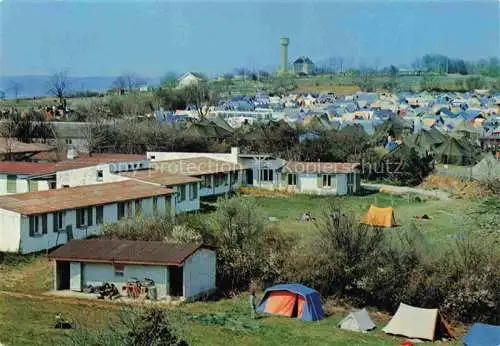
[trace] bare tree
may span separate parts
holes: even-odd
[[[66,71],[61,71],[54,74],[51,78],[49,85],[49,93],[55,96],[59,99],[60,104],[66,109],[66,99],[65,99],[70,88],[70,83],[68,75]]]
[[[210,106],[214,105],[217,100],[218,96],[216,92],[210,90],[209,85],[205,82],[201,82],[187,86],[182,90],[186,103],[191,105],[195,107],[200,118],[204,118],[207,114]]]
[[[22,86],[20,83],[13,80],[12,79],[9,83],[9,88],[14,96],[14,97],[17,103],[19,101],[18,98],[21,88],[22,90]]]
[[[86,141],[86,148],[89,155],[96,152],[100,150],[102,146],[106,141],[106,127],[104,119],[107,115],[107,110],[104,104],[100,101],[96,101],[91,103],[86,109],[86,119],[87,125],[84,127],[83,134]]]
[[[135,87],[136,88],[142,84],[144,83],[144,81],[132,73],[128,73],[130,74],[124,74],[120,76],[117,77],[114,81],[112,85],[114,88],[121,89],[128,89],[131,93]]]

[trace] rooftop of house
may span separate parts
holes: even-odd
[[[6,154],[11,153],[15,154],[20,153],[34,153],[53,150],[53,148],[48,145],[39,143],[24,143],[14,139],[10,138],[0,137],[0,154]]]
[[[55,164],[49,163],[37,163],[29,162],[7,161],[0,161],[0,173],[14,174],[33,175],[39,175],[48,173],[53,172],[55,168]]]
[[[309,173],[318,174],[322,173],[327,174],[348,173],[352,173],[359,172],[359,163],[348,163],[326,162],[309,162],[289,161],[285,166],[283,171],[286,173],[303,173],[307,174]]]
[[[91,239],[85,240],[73,240],[61,247],[51,252],[48,257],[55,260],[66,260],[88,262],[113,263],[148,264],[157,265],[173,265],[180,266],[192,255],[200,248],[213,249],[210,247],[202,244],[194,243],[183,244],[177,243],[169,243],[158,241],[139,241],[117,240]]]
[[[160,171],[191,176],[197,176],[211,174],[232,172],[246,169],[245,165],[231,163],[231,162],[202,157],[195,158],[190,158],[153,162],[153,168]]]
[[[156,196],[170,195],[174,193],[174,190],[132,180],[126,181],[89,185],[67,188],[0,196],[0,208],[16,212],[25,215],[30,215],[54,212],[58,211],[112,203]]]
[[[120,175],[125,177],[147,182],[152,183],[168,186],[183,184],[192,183],[200,181],[200,179],[193,177],[181,174],[177,174],[171,173],[167,171],[163,171],[158,169],[149,169],[140,171],[128,172],[121,173]]]

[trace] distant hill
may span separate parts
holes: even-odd
[[[19,90],[18,97],[48,96],[48,92],[51,76],[0,76],[0,91],[4,91],[7,98],[15,98],[15,95],[11,85],[16,82],[19,86]],[[111,86],[116,77],[95,76],[97,77],[70,77],[70,92],[85,91],[105,91],[111,88]],[[160,84],[160,78],[141,78],[141,80],[145,80],[148,86],[154,86]]]

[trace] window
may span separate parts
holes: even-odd
[[[151,155],[150,158],[152,160],[156,159],[155,158],[155,155]]]
[[[101,206],[96,206],[96,224],[98,225],[103,224],[104,212],[104,206],[100,205]]]
[[[42,234],[46,234],[47,232],[47,214],[43,214],[41,218],[42,222]]]
[[[76,212],[76,227],[79,228],[83,228],[81,227],[85,225],[85,209],[77,209]]]
[[[71,143],[72,145],[72,139],[70,138],[66,138],[65,141],[65,143],[70,145]]]
[[[124,274],[124,264],[120,263],[115,263],[114,266],[115,276],[123,276]]]
[[[64,228],[64,223],[65,213],[64,211],[60,211],[53,214],[53,231],[56,232]]]
[[[117,204],[117,219],[119,220],[125,217],[125,203],[122,202]]]
[[[28,180],[28,188],[29,192],[33,192],[38,191],[38,181],[34,180]]]
[[[103,180],[103,170],[97,170],[97,181],[102,182]]]
[[[131,218],[132,216],[132,201],[128,201],[127,203],[126,201],[127,217]]]
[[[135,200],[135,215],[137,216],[141,215],[141,200],[137,199],[139,200]]]
[[[153,197],[153,213],[155,213],[156,214],[158,210],[158,197]]]
[[[186,198],[186,185],[179,185],[178,187],[177,198],[178,202],[183,202]]]
[[[238,172],[231,172],[230,177],[231,183],[232,185],[236,185],[238,182]]]
[[[17,176],[15,175],[7,175],[7,193],[16,193]]]
[[[197,183],[193,183],[192,186],[192,200],[194,200],[198,199],[198,185]]]
[[[261,169],[260,172],[260,180],[262,181],[273,182],[274,175],[274,171],[271,169]]]
[[[202,181],[201,182],[201,188],[211,188],[212,186],[212,176],[210,175],[205,175],[201,177]]]
[[[325,187],[329,187],[327,188],[333,187],[336,185],[335,178],[336,178],[335,175],[322,175],[322,186]]]
[[[56,189],[57,187],[57,185],[55,181],[52,181],[48,183],[49,185],[49,189]]]
[[[214,176],[214,185],[218,187],[220,187],[228,184],[227,177],[227,175],[225,174],[218,174]]]
[[[90,207],[88,208],[87,209],[87,226],[92,226],[93,224],[93,209],[94,208]]]
[[[295,174],[288,174],[288,185],[293,185],[293,186],[297,185],[297,175]]]

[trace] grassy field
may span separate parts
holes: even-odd
[[[404,339],[386,335],[379,330],[388,321],[389,316],[379,313],[372,314],[378,326],[376,331],[364,334],[341,331],[335,326],[346,313],[343,307],[325,308],[333,314],[321,322],[310,323],[299,320],[275,317],[265,317],[255,321],[250,319],[246,293],[234,298],[211,302],[199,302],[172,307],[172,322],[182,336],[192,345],[364,345],[397,345]],[[107,302],[49,296],[42,293],[51,289],[51,265],[44,256],[30,256],[19,264],[0,264],[0,342],[12,345],[64,344],[71,331],[56,330],[51,327],[56,313],[60,312],[79,327],[97,329],[106,328],[119,310],[119,304]],[[370,204],[395,207],[396,221],[404,227],[413,222],[432,239],[439,241],[446,239],[446,235],[458,232],[466,227],[466,220],[460,215],[471,205],[463,200],[452,200],[448,202],[433,200],[418,202],[411,196],[393,196],[381,193],[357,197],[322,197],[302,196],[280,197],[259,197],[258,202],[267,211],[268,215],[279,219],[278,224],[282,229],[295,235],[298,241],[309,238],[314,230],[314,223],[299,223],[298,218],[306,211],[310,211],[316,217],[334,203],[359,217],[367,210]],[[222,325],[208,324],[188,319],[185,314],[229,316],[240,326],[251,326],[252,328],[235,329],[233,325]],[[432,220],[424,221],[415,220],[413,216],[424,213],[434,216]],[[458,345],[458,343],[442,343],[448,345]]]

